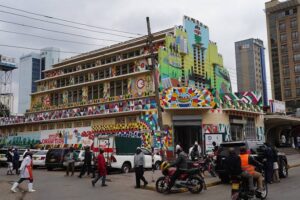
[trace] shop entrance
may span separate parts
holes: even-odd
[[[189,149],[197,140],[200,145],[203,151],[202,138],[202,130],[201,126],[174,126],[174,131],[175,147],[177,144],[181,144],[182,147],[185,152],[188,153],[189,151]]]

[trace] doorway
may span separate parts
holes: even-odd
[[[174,135],[175,147],[177,144],[181,144],[182,149],[183,147],[184,152],[188,153],[191,146],[194,145],[194,144],[196,140],[201,147],[202,151],[203,151],[202,139],[202,127],[200,126],[174,126]]]

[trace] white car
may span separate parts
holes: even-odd
[[[116,154],[111,156],[111,168],[120,169],[123,173],[127,173],[131,171],[131,170],[134,166],[134,155],[116,155]],[[152,153],[148,149],[142,148],[141,149],[145,156],[145,164],[144,168],[149,169],[153,168],[152,167]],[[155,169],[159,169],[162,161],[162,159],[160,155],[154,154],[153,158],[154,160],[153,164],[155,165]]]
[[[42,150],[35,152],[33,155],[33,166],[36,167],[45,167],[46,153],[47,155],[48,150]]]
[[[77,168],[81,167],[84,163],[85,151],[83,150],[76,150],[74,151],[78,154],[78,158],[75,162],[75,167]],[[64,167],[67,167],[67,161],[64,161],[63,164]],[[92,158],[92,163],[91,163],[93,166],[94,162]]]

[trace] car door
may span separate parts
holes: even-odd
[[[146,149],[142,148],[142,152],[144,153],[145,157],[145,164],[144,168],[151,168],[152,166],[152,156],[150,151]]]

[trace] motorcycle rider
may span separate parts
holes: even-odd
[[[263,178],[262,174],[256,171],[255,170],[255,166],[253,165],[257,165],[261,166],[262,164],[257,161],[251,156],[247,153],[247,151],[246,147],[241,147],[240,150],[240,154],[241,164],[242,170],[247,172],[249,174],[256,180],[257,180],[258,190],[260,192],[264,191],[263,190]]]
[[[201,149],[200,144],[199,146],[197,140],[194,145],[191,147],[190,146],[189,152],[189,156],[192,161],[198,160],[200,158],[201,154]]]
[[[242,169],[241,160],[240,156],[236,154],[235,150],[232,146],[230,149],[229,147],[229,155],[226,159],[226,170],[230,175],[231,176],[241,176],[247,179],[248,181],[249,191],[249,193],[252,197],[254,194],[254,189],[253,178],[247,171],[243,171]]]
[[[167,189],[167,192],[170,192],[175,183],[176,179],[181,175],[182,171],[182,170],[187,169],[187,156],[185,152],[183,151],[181,146],[177,145],[176,148],[176,153],[178,156],[176,160],[173,164],[170,165],[170,167],[172,167],[176,166],[177,169],[176,170],[171,178],[170,182]]]

